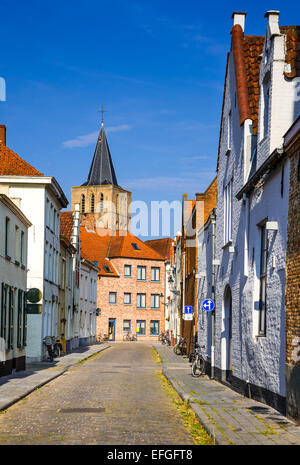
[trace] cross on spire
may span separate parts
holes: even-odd
[[[104,106],[102,103],[101,108],[102,109],[98,111],[102,114],[101,120],[101,124],[103,125],[104,117],[104,113],[108,111],[106,110],[104,110]]]

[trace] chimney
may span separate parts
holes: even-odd
[[[242,29],[243,33],[244,32],[245,22],[245,18],[247,14],[246,12],[233,12],[232,15],[233,22],[233,26],[238,25],[240,25]]]
[[[265,17],[266,18],[268,18],[268,26],[271,38],[274,35],[280,35],[279,22],[279,16],[280,12],[275,10],[270,10],[266,12]]]
[[[4,125],[0,125],[0,143],[4,145],[6,145],[6,126]]]

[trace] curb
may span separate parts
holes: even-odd
[[[216,445],[227,445],[231,444],[228,441],[224,442],[224,436],[220,434],[217,427],[212,427],[211,422],[208,420],[206,415],[202,411],[200,406],[198,406],[194,399],[184,392],[176,381],[172,379],[172,377],[168,374],[165,362],[162,360],[163,366],[162,373],[182,399],[185,402],[189,401],[190,405],[196,416],[206,431],[211,437],[215,442]],[[161,357],[155,346],[153,346],[159,356]]]
[[[47,379],[41,382],[33,387],[28,389],[28,390],[11,401],[1,406],[0,407],[0,412],[6,410],[10,407],[29,395],[29,394],[45,385],[51,381],[57,378],[63,374],[78,362],[80,361],[84,361],[88,359],[92,356],[101,352],[110,347],[112,347],[109,345],[105,347],[104,347],[90,355],[84,358],[80,359],[79,359],[73,364],[68,365],[61,369],[61,371],[51,376]]]

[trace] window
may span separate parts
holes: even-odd
[[[150,335],[159,335],[159,321],[157,320],[151,320],[150,323]]]
[[[124,304],[126,305],[130,305],[131,303],[131,293],[124,293]]]
[[[0,337],[6,340],[6,336],[7,318],[7,286],[3,283],[2,282],[1,297],[1,326]]]
[[[109,303],[112,304],[116,304],[117,302],[117,293],[115,292],[110,292],[109,295]]]
[[[123,332],[131,332],[131,320],[123,320]]]
[[[146,308],[146,294],[137,294],[137,308]]]
[[[228,151],[231,150],[232,140],[232,115],[231,110],[228,115],[228,119],[227,124],[228,124],[227,129],[227,147]]]
[[[106,273],[113,273],[111,269],[108,267],[110,266],[104,265],[103,268]]]
[[[19,240],[20,232],[18,226],[15,226],[15,261],[18,263],[20,263],[21,259],[20,258],[20,238]]]
[[[263,81],[262,92],[262,102],[263,112],[262,114],[263,118],[261,128],[261,139],[262,139],[267,136],[269,123],[269,112],[270,90],[270,72],[267,72]]]
[[[8,257],[10,256],[10,220],[7,216],[5,222],[5,256]]]
[[[259,318],[259,335],[266,335],[266,287],[267,265],[267,248],[268,246],[266,225],[265,224],[260,227],[261,240],[260,255],[260,286],[259,303],[260,301],[259,307],[260,311]]]
[[[139,335],[145,335],[146,333],[146,321],[144,320],[137,320],[136,323],[136,333]]]
[[[124,276],[127,277],[131,277],[131,272],[132,268],[131,265],[124,265]]]
[[[231,180],[227,185],[224,190],[224,244],[227,244],[232,238],[232,183],[232,178]]]
[[[158,294],[151,294],[151,308],[156,308],[154,309],[160,308],[160,295]]]
[[[141,250],[137,243],[131,243],[132,247],[136,250]]]
[[[103,202],[104,198],[103,193],[101,193],[100,198],[100,212],[103,212]]]
[[[152,267],[151,270],[151,281],[160,281],[160,268],[158,267]]]
[[[95,208],[95,197],[93,193],[91,196],[91,212],[95,213],[94,212]]]
[[[138,273],[137,275],[137,279],[140,280],[146,280],[146,267],[144,266],[138,266],[137,273]]]
[[[86,195],[82,194],[81,199],[81,210],[83,214],[85,211],[85,196]]]
[[[21,264],[24,265],[25,265],[25,246],[24,239],[25,241],[25,236],[23,231],[21,231],[20,246],[20,254]]]

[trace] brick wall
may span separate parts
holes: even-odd
[[[293,148],[290,157],[290,180],[289,201],[288,224],[288,233],[286,263],[286,274],[287,278],[286,287],[286,359],[287,363],[296,364],[292,354],[295,347],[293,343],[294,338],[300,337],[300,237],[299,233],[300,227],[300,182],[297,177],[298,173],[298,162],[300,146],[300,140]]]
[[[157,340],[159,336],[150,336],[150,320],[159,321],[159,333],[164,330],[165,323],[164,310],[164,303],[165,297],[160,299],[160,309],[150,309],[151,294],[165,294],[165,266],[164,261],[152,260],[141,260],[122,258],[110,259],[110,261],[119,273],[121,277],[110,277],[102,276],[98,278],[98,302],[97,306],[101,308],[101,315],[97,317],[97,336],[100,334],[108,333],[109,319],[115,319],[115,339],[123,341],[123,320],[131,320],[131,332],[136,333],[136,320],[146,320],[146,336],[138,336],[138,340]],[[146,294],[146,309],[137,309],[137,293],[142,293]],[[137,281],[137,266],[146,266],[146,281]],[[151,282],[151,267],[160,267],[160,282]],[[117,292],[117,304],[109,304],[109,292]],[[131,265],[132,269],[132,277],[124,277],[124,265]],[[124,304],[124,293],[131,293],[131,305]]]

